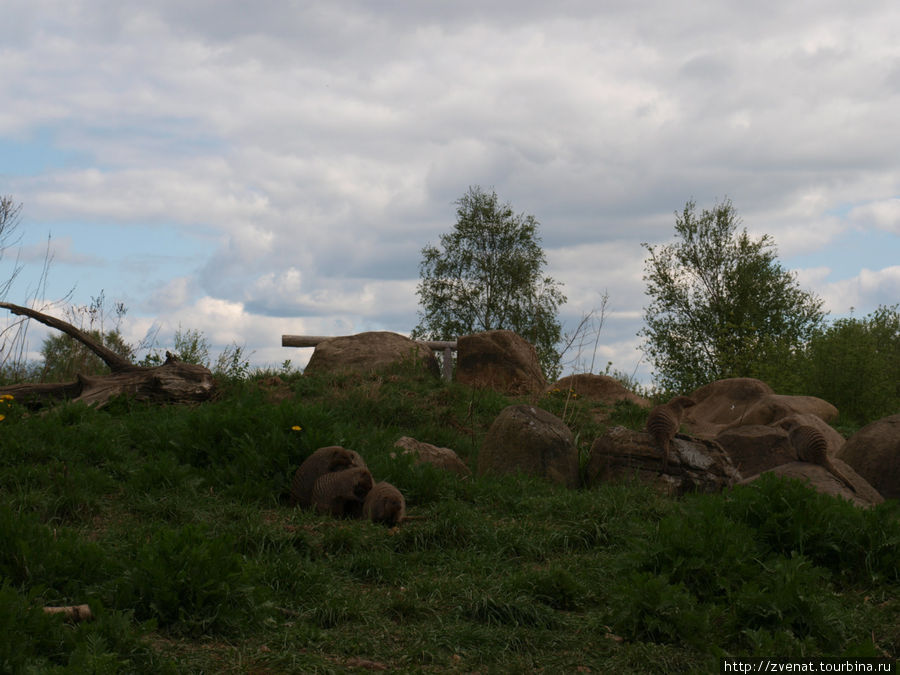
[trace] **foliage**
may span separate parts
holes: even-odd
[[[816,332],[805,349],[803,363],[799,370],[804,373],[803,393],[820,397],[834,404],[840,412],[842,420],[858,425],[862,425],[900,411],[900,312],[896,304],[892,306],[882,306],[865,317],[838,319],[825,329]]]
[[[208,368],[212,367],[212,372],[217,375],[231,379],[240,379],[248,377],[251,371],[249,360],[243,347],[234,343],[226,347],[218,356],[212,365],[210,359],[210,342],[203,332],[197,329],[184,329],[180,324],[174,335],[172,349],[181,361],[201,365]],[[162,349],[150,349],[139,365],[151,367],[161,365],[164,361]],[[286,372],[284,366],[282,370]]]
[[[180,528],[162,527],[148,533],[142,533],[142,543],[138,545],[133,565],[126,571],[117,587],[116,601],[132,608],[139,619],[154,619],[173,633],[198,636],[211,633],[237,633],[248,627],[248,620],[259,618],[260,611],[269,608],[261,601],[262,587],[255,587],[240,555],[236,555],[231,537],[214,535],[201,526],[189,525]]]
[[[899,650],[900,524],[896,503],[863,510],[794,482],[769,477],[723,494],[667,499],[640,485],[606,483],[591,489],[567,490],[527,476],[456,476],[399,455],[393,444],[403,434],[455,450],[471,467],[492,420],[508,404],[528,402],[562,413],[584,446],[603,431],[593,402],[559,392],[536,398],[513,398],[438,380],[402,365],[367,375],[284,373],[279,382],[255,377],[228,382],[220,397],[197,406],[156,406],[122,398],[101,409],[63,403],[44,415],[19,414],[15,402],[0,425],[0,578],[0,670],[16,672],[175,672],[266,672],[344,672],[368,665],[392,672],[713,672],[721,654],[760,653],[812,656],[897,654]],[[365,521],[337,520],[286,505],[294,470],[315,448],[335,444],[358,450],[377,479],[391,481],[406,495],[411,519],[395,531]],[[89,604],[98,618],[90,623],[66,626],[39,613],[41,605]],[[642,426],[647,410],[626,402],[612,408],[607,424]]]
[[[106,364],[83,343],[64,333],[56,333],[44,339],[41,351],[43,362],[40,377],[42,381],[59,382],[73,380],[77,374],[88,375],[107,374],[109,370]],[[113,311],[116,318],[116,326],[108,331],[104,327],[109,312],[105,305],[105,292],[101,291],[97,297],[93,297],[89,305],[67,307],[65,313],[67,321],[87,334],[96,341],[130,361],[134,358],[134,348],[124,340],[118,328],[127,311],[123,303],[116,303]]]
[[[249,359],[245,354],[244,347],[233,343],[223,350],[217,358],[212,370],[214,374],[233,379],[242,379],[247,377],[250,373],[251,369]]]
[[[774,243],[768,235],[752,241],[745,229],[737,234],[739,220],[730,200],[696,215],[694,201],[689,201],[681,214],[676,214],[676,242],[661,246],[642,245],[650,252],[645,262],[646,293],[651,300],[644,313],[645,326],[639,334],[645,338],[644,349],[654,366],[658,382],[665,391],[690,391],[717,379],[746,376],[756,377],[770,360],[802,347],[822,321],[821,300],[800,288],[792,274],[784,270],[777,261]]]
[[[210,364],[209,349],[211,344],[202,331],[195,329],[184,329],[179,325],[174,334],[172,350],[180,360],[188,363],[200,365],[208,368]],[[154,349],[149,351],[145,357],[139,365],[151,367],[161,365],[164,361],[162,350]]]
[[[470,187],[467,193],[457,201],[457,220],[452,232],[440,236],[440,247],[429,245],[422,249],[421,278],[417,291],[421,307],[419,323],[413,331],[413,337],[440,340],[455,340],[459,335],[498,329],[512,330],[534,345],[546,374],[553,380],[558,373],[558,355],[555,350],[561,336],[561,326],[556,315],[557,309],[566,299],[559,288],[560,284],[542,272],[546,260],[537,231],[539,224],[532,215],[515,214],[509,204],[500,205],[496,192],[487,193],[479,187]]]

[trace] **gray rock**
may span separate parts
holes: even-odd
[[[870,423],[851,436],[837,453],[837,457],[853,468],[857,473],[868,481],[886,499],[900,499],[900,413]]]
[[[482,475],[488,473],[502,474],[519,472],[535,476],[545,477],[555,483],[571,488],[578,487],[579,481],[578,455],[571,430],[557,417],[542,409],[527,405],[514,405],[502,410],[489,429],[480,450],[478,460],[478,473]]]
[[[738,482],[742,477],[723,448],[713,441],[691,438],[677,433],[670,444],[670,453],[667,471],[663,471],[663,452],[649,433],[614,426],[593,443],[587,467],[588,482],[592,485],[610,481],[636,479],[651,485],[663,494],[678,496],[689,492],[716,493]]]
[[[416,464],[426,463],[461,476],[471,476],[471,471],[452,449],[439,447],[404,436],[395,443],[395,447],[402,448],[402,455],[412,455]]]
[[[807,462],[798,461],[786,463],[763,472],[806,481],[811,486],[820,493],[841,497],[860,506],[871,506],[883,502],[884,498],[867,482],[848,465],[838,459],[831,459],[838,469],[852,484],[854,489],[850,489],[844,484],[831,472],[823,466]],[[743,484],[751,483],[759,478],[761,474],[744,479]]]
[[[534,346],[512,331],[506,330],[495,330],[470,335],[460,336],[457,341],[457,360],[455,378],[458,382],[479,388],[488,388],[509,394],[542,393],[546,387],[546,381]]]
[[[439,377],[439,367],[433,352],[426,344],[412,340],[396,333],[380,331],[360,333],[356,335],[331,338],[318,344],[304,372],[311,373],[346,371],[366,373],[409,359],[415,360],[435,376]]]

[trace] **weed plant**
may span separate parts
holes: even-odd
[[[0,424],[0,669],[4,672],[348,672],[379,668],[402,672],[715,672],[720,655],[880,656],[900,654],[900,516],[895,503],[863,510],[793,482],[771,478],[721,494],[669,499],[627,482],[569,491],[525,476],[458,477],[399,455],[393,443],[403,435],[453,449],[474,468],[481,441],[499,411],[513,403],[537,404],[566,419],[584,457],[595,437],[612,424],[641,428],[647,411],[628,403],[609,407],[561,394],[516,399],[443,382],[404,366],[367,376],[282,374],[274,386],[263,378],[222,381],[217,399],[199,406],[151,406],[121,397],[101,410],[65,403],[41,415],[11,407]],[[287,506],[292,473],[314,449],[335,443],[361,452],[377,479],[391,481],[405,493],[413,520],[394,530],[367,522],[333,519]],[[72,625],[41,611],[41,606],[90,603],[96,620]]]

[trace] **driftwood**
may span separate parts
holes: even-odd
[[[175,356],[166,351],[166,361],[161,366],[149,367],[138,366],[96,341],[89,335],[66,322],[26,307],[0,302],[0,306],[17,315],[26,316],[65,333],[82,343],[104,361],[111,371],[109,375],[94,376],[78,375],[76,381],[64,383],[26,383],[0,387],[0,394],[12,394],[16,401],[30,407],[37,407],[47,401],[66,399],[101,407],[112,397],[122,394],[133,396],[136,400],[152,402],[187,403],[208,400],[212,394],[214,383],[211,372],[204,366],[182,362]]]

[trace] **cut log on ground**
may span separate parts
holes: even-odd
[[[88,604],[68,606],[46,606],[42,608],[44,612],[50,614],[62,614],[67,621],[75,622],[86,621],[90,621],[94,618]]]
[[[104,361],[111,371],[109,375],[92,376],[78,375],[76,381],[64,383],[26,383],[0,387],[0,393],[13,395],[16,401],[30,408],[38,408],[46,403],[64,399],[83,402],[99,408],[115,396],[123,394],[131,396],[140,401],[168,403],[188,403],[205,401],[211,397],[214,386],[213,374],[204,366],[182,362],[175,356],[166,351],[166,360],[162,365],[153,367],[138,366],[98,342],[89,335],[66,322],[32,309],[0,301],[0,306],[17,315],[26,316],[65,333],[82,343]]]

